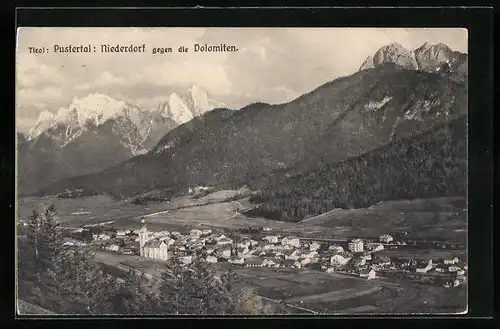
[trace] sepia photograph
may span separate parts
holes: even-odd
[[[160,28],[22,27],[17,29],[16,62],[16,310],[19,315],[141,316],[278,315],[333,315],[466,314],[468,310],[468,175],[468,30],[463,28]]]

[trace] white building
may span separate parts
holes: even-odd
[[[243,258],[231,258],[233,259],[229,259],[228,262],[234,264],[244,264],[244,262],[245,262]]]
[[[389,243],[393,241],[393,237],[391,235],[387,234],[384,234],[379,237],[379,241],[382,243]]]
[[[362,240],[360,239],[355,239],[351,241],[350,241],[348,245],[349,250],[352,252],[363,252],[364,248],[364,244]]]
[[[453,265],[458,263],[459,261],[457,257],[456,257],[452,259],[446,259],[444,260],[444,264],[449,265]]]
[[[375,252],[381,251],[385,249],[383,244],[379,244],[377,245],[370,251]]]
[[[145,257],[157,259],[168,260],[168,246],[166,242],[157,240],[148,241],[148,232],[146,227],[145,220],[142,220],[142,228],[138,231],[139,237],[139,244],[140,256]]]
[[[348,263],[350,259],[351,258],[345,257],[341,256],[343,255],[338,255],[338,254],[331,257],[330,262],[332,265],[341,266],[342,266]]]
[[[190,235],[196,237],[200,237],[202,235],[202,231],[197,229],[194,229],[190,231]]]
[[[330,246],[329,246],[328,250],[332,250],[337,253],[339,253],[344,252],[344,248],[341,246],[332,245]]]
[[[192,256],[188,255],[190,256],[185,256],[179,257],[179,259],[182,263],[184,265],[188,265],[192,263]]]
[[[281,244],[283,245],[287,245],[292,246],[298,248],[300,247],[300,242],[299,238],[291,237],[285,237],[281,240]]]
[[[217,261],[218,261],[216,257],[209,255],[206,258],[206,262],[209,263],[217,263]]]
[[[310,244],[309,249],[312,251],[316,251],[320,249],[321,248],[321,244],[318,243],[318,242],[314,242]]]
[[[229,238],[222,238],[224,239],[219,239],[217,242],[218,245],[229,245],[233,243],[233,240]]]
[[[425,267],[421,268],[416,268],[416,272],[419,273],[426,273],[430,270],[432,269],[432,260],[429,260],[429,261]]]
[[[279,237],[277,236],[266,236],[262,238],[262,240],[267,241],[270,243],[278,243],[279,241]]]
[[[376,275],[376,272],[372,269],[370,270],[365,270],[361,271],[359,275],[364,278],[370,279],[374,279]]]

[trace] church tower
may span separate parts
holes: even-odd
[[[140,256],[145,256],[144,249],[144,247],[146,243],[148,238],[148,234],[146,226],[146,223],[144,219],[142,219],[141,222],[141,227],[138,233],[139,235],[139,244]]]

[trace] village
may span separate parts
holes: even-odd
[[[268,227],[255,230],[227,232],[210,229],[187,229],[183,232],[175,231],[149,231],[143,218],[141,228],[134,230],[125,230],[95,227],[75,229],[69,234],[65,244],[70,245],[89,244],[100,249],[130,255],[134,255],[161,260],[176,259],[181,266],[187,266],[197,259],[209,263],[223,263],[246,267],[259,267],[284,268],[300,269],[309,268],[331,273],[335,272],[360,277],[369,280],[410,280],[422,283],[441,285],[446,288],[457,287],[467,283],[467,262],[460,257],[419,259],[408,257],[389,257],[384,255],[383,250],[406,248],[406,243],[402,241],[395,241],[394,237],[388,234],[383,234],[377,239],[365,239],[355,238],[344,243],[328,243],[273,233]]]

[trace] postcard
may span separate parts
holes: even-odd
[[[19,27],[16,52],[17,304],[18,314],[61,315],[324,315],[464,314],[468,311],[467,284],[467,121],[468,43],[465,28],[79,28]]]

